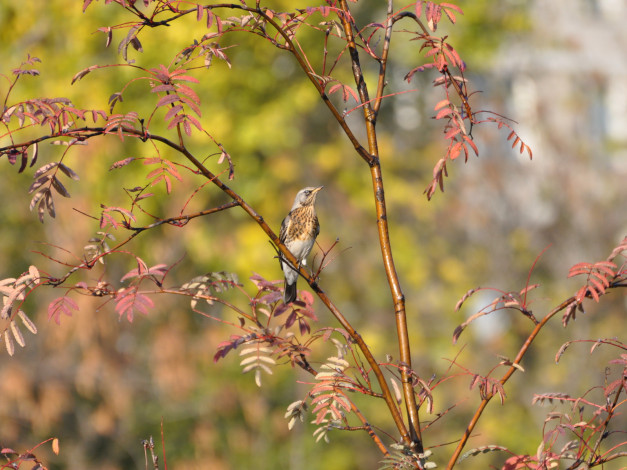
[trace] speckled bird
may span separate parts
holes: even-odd
[[[299,191],[296,196],[292,207],[289,213],[282,222],[280,233],[280,241],[285,245],[298,261],[299,265],[306,265],[306,258],[309,254],[319,233],[320,228],[314,206],[317,194],[324,186],[317,187],[307,187]],[[285,276],[284,299],[285,305],[296,300],[297,292],[298,270],[280,256],[281,266]]]

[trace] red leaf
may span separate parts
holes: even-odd
[[[60,317],[62,313],[68,316],[72,316],[72,310],[79,310],[78,306],[74,300],[66,296],[64,296],[56,299],[51,302],[48,307],[48,320],[53,319],[60,326]]]
[[[451,160],[452,160],[456,159],[459,155],[461,151],[462,147],[462,142],[457,142],[451,149],[449,153],[449,156]]]
[[[591,282],[596,279],[593,278],[595,278],[599,280],[597,282],[601,281],[600,282],[604,287],[605,288],[609,287],[610,283],[610,281],[603,274],[596,272],[592,272],[591,275],[590,282]]]
[[[174,176],[177,180],[182,181],[182,177],[178,171],[174,167],[168,166],[168,168],[166,168],[166,170],[170,175]]]
[[[435,117],[436,120],[444,118],[444,117],[449,115],[453,112],[452,111],[450,108],[447,108],[440,110]]]
[[[450,11],[448,9],[444,8],[443,10],[451,22],[451,23],[455,24],[456,22],[456,18],[454,14]]]
[[[463,15],[463,10],[458,6],[454,4],[448,3],[441,3],[440,5],[445,8],[452,9]]]
[[[152,87],[150,91],[152,92],[150,93],[169,92],[176,92],[176,87],[170,84],[160,84]]]
[[[182,114],[177,114],[170,122],[167,126],[167,129],[171,129],[186,119],[186,115]]]
[[[476,156],[478,156],[478,149],[473,141],[470,137],[466,136],[463,136],[464,140],[468,143],[473,150]]]
[[[461,129],[458,127],[453,127],[444,135],[445,139],[451,139],[461,132]]]
[[[194,90],[188,86],[183,84],[177,84],[177,91],[187,96],[192,100],[199,106],[201,102],[200,99]],[[187,77],[191,80],[194,77]],[[179,77],[176,78],[179,79]]]
[[[159,168],[157,168],[148,173],[146,176],[147,179],[150,179],[162,174],[164,170],[163,166]]]
[[[415,5],[415,13],[417,17],[420,17],[422,13],[423,1],[417,1]]]
[[[200,131],[203,131],[202,125],[200,123],[195,117],[188,114],[186,114],[185,117],[188,120]]]
[[[154,307],[154,302],[144,294],[137,292],[136,288],[126,288],[119,290],[116,296],[116,305],[115,309],[121,318],[125,313],[129,322],[133,321],[135,309],[136,310],[145,315],[148,313],[148,309]]]
[[[186,75],[180,75],[176,72],[182,71],[180,72],[184,72],[187,70],[183,69],[179,69],[179,70],[173,72],[172,75],[172,79],[174,80],[190,82],[195,83],[199,83],[198,79],[192,76]],[[180,87],[184,86],[185,85],[178,84],[176,85]]]
[[[307,306],[309,306],[313,305],[314,299],[313,295],[309,292],[304,290],[300,292],[300,298],[304,301]]]
[[[452,48],[452,46],[445,44],[446,47],[443,50],[444,54],[448,57],[450,61],[454,66],[461,67],[463,63],[463,62],[460,57],[456,50]]]
[[[162,97],[160,99],[157,103],[156,107],[159,107],[173,103],[181,100],[178,95],[174,94],[170,94]]]
[[[160,174],[160,175],[151,181],[150,186],[154,186],[156,185],[163,180],[164,180],[165,176],[164,174]]]
[[[441,108],[450,104],[450,102],[448,99],[444,99],[440,101],[434,106],[434,110],[436,110],[436,111]]]
[[[607,275],[612,277],[616,275],[615,270],[617,270],[617,265],[611,262],[603,261],[595,263],[594,267],[598,270],[606,273]]]
[[[599,302],[599,294],[602,294],[601,295],[605,293],[605,287],[598,281],[594,279],[589,279],[589,283],[593,285],[589,289],[595,301]]]
[[[177,104],[169,109],[164,118],[167,121],[171,119],[174,116],[180,111],[183,110],[183,106],[179,104]]]
[[[201,116],[201,111],[198,105],[188,97],[185,95],[181,95],[180,94],[179,99],[189,106],[198,116]]]
[[[164,178],[163,178],[165,182],[166,188],[167,193],[169,194],[171,193],[172,185],[171,180],[168,175],[164,175]]]
[[[597,291],[596,291],[594,287],[591,287],[587,289],[590,293],[593,299],[598,303],[599,301],[599,295]]]
[[[591,265],[589,263],[581,262],[583,263],[578,263],[572,266],[569,271],[568,278],[573,277],[577,275],[589,273]]]

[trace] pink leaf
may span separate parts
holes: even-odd
[[[445,8],[453,9],[459,13],[463,15],[463,10],[458,6],[454,4],[448,3],[441,3],[440,5]]]
[[[422,1],[417,1],[415,5],[415,13],[417,17],[420,17],[422,13],[423,1],[421,0]]]
[[[478,149],[473,141],[470,137],[466,136],[463,136],[464,139],[473,150],[476,156],[479,154]]]
[[[79,310],[78,306],[74,300],[66,296],[64,296],[56,299],[51,302],[48,307],[48,320],[53,319],[60,326],[60,317],[62,313],[68,316],[72,316],[72,310]]]
[[[451,114],[452,112],[453,111],[449,108],[445,108],[441,110],[440,110],[435,117],[436,120],[441,119]]]
[[[136,310],[145,315],[148,313],[148,309],[154,307],[154,302],[144,294],[138,292],[136,288],[124,288],[117,292],[115,300],[116,304],[115,310],[121,317],[126,314],[127,319],[130,323],[133,321],[135,309]]]
[[[450,159],[452,160],[456,159],[459,155],[461,151],[462,147],[462,142],[458,142],[451,148],[450,155]]]
[[[169,120],[176,115],[179,111],[183,110],[183,106],[179,104],[176,105],[170,108],[164,117],[165,121]]]
[[[164,168],[160,167],[161,168],[157,168],[148,173],[146,176],[147,179],[151,179],[157,176],[162,174],[164,172]]]
[[[175,92],[176,88],[172,85],[168,84],[161,84],[153,87],[151,90],[152,93],[165,92]]]
[[[188,114],[184,116],[186,117],[185,118],[191,122],[199,131],[203,131],[203,129],[201,123],[193,116]]]
[[[192,76],[186,75],[180,75],[176,73],[179,71],[175,71],[172,75],[173,75],[173,80],[183,81],[195,83],[199,83],[198,79]],[[181,87],[185,85],[177,84],[180,88]],[[184,69],[180,69],[181,71],[185,71]]]
[[[447,99],[444,99],[440,101],[434,106],[434,110],[436,110],[436,111],[444,107],[444,106],[448,106],[450,103],[451,102]]]
[[[166,105],[171,104],[175,102],[180,101],[180,99],[177,95],[173,94],[169,94],[171,95],[166,95],[161,98],[157,103],[156,107],[160,107]]]

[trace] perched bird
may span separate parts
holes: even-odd
[[[324,186],[318,187],[307,187],[299,191],[295,198],[294,203],[289,213],[282,222],[280,232],[280,241],[285,245],[298,261],[299,265],[296,269],[280,256],[281,267],[285,275],[284,303],[288,304],[296,299],[297,291],[298,268],[302,265],[306,265],[306,258],[310,253],[320,229],[314,206],[317,194]]]

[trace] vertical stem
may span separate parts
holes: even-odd
[[[420,423],[414,391],[411,381],[411,358],[404,297],[395,267],[390,241],[382,173],[380,164],[376,130],[376,116],[369,99],[367,86],[364,79],[360,63],[359,55],[354,39],[351,15],[346,0],[340,0],[339,4],[342,11],[339,15],[346,37],[347,44],[351,59],[353,74],[362,105],[368,139],[368,147],[371,157],[369,162],[376,210],[378,231],[383,263],[394,303],[400,356],[402,366],[400,370],[412,444],[419,453],[423,453],[423,446],[420,431]],[[377,93],[382,93],[384,80],[386,52],[382,59]],[[386,29],[385,49],[389,48],[390,30]]]

